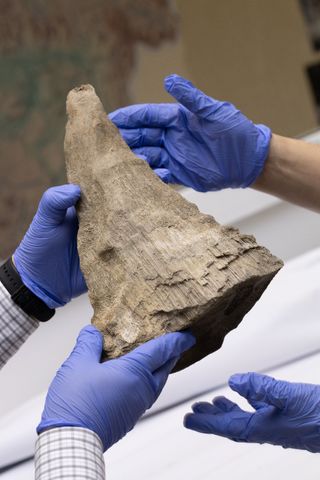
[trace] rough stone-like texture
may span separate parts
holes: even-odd
[[[258,244],[252,236],[242,235],[235,229],[221,226],[210,216],[201,214],[196,206],[185,200],[178,192],[161,182],[144,161],[136,157],[125,144],[116,128],[108,119],[92,86],[86,85],[70,91],[67,102],[68,121],[65,140],[65,154],[69,181],[81,185],[82,195],[78,208],[80,224],[78,238],[78,245],[82,269],[85,276],[94,313],[92,321],[104,334],[104,350],[107,358],[113,358],[125,353],[141,343],[166,332],[190,328],[197,338],[197,345],[183,356],[176,368],[184,368],[219,348],[226,334],[238,324],[259,298],[283,263]]]

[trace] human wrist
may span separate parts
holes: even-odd
[[[103,445],[100,436],[95,432],[91,429],[86,427],[69,425],[60,425],[62,426],[57,426],[48,428],[41,431],[42,432],[37,432],[39,437],[43,436],[46,434],[53,434],[58,431],[61,433],[62,432],[84,432],[93,437],[94,437],[101,447],[102,449]]]
[[[283,160],[285,160],[286,156],[284,153],[287,148],[287,139],[286,138],[276,134],[273,134],[270,142],[270,146],[269,153],[266,159],[264,167],[256,181],[256,184],[267,185],[271,178],[279,173],[283,167]]]
[[[32,272],[36,271],[38,269],[32,265],[32,259],[26,259],[24,255],[20,255],[19,247],[12,256],[12,260],[16,270],[19,274],[24,285],[50,309],[55,309],[63,306],[67,303],[54,295],[46,288],[42,285],[43,281],[41,279],[41,275]],[[46,274],[50,276],[50,273]],[[47,281],[48,284],[48,278]]]
[[[270,153],[271,144],[273,136],[270,128],[262,124],[256,124],[255,127],[258,133],[258,137],[256,150],[257,151],[253,150],[252,155],[254,159],[254,166],[248,176],[239,187],[245,188],[250,187],[259,177],[263,171],[265,167],[266,162]],[[249,165],[251,161],[249,157]]]
[[[37,321],[44,322],[52,318],[55,313],[55,310],[51,308],[38,296],[32,291],[24,281],[14,263],[13,257],[10,257],[0,268],[0,281],[9,294],[13,302],[26,314]]]
[[[56,419],[57,420],[41,420],[40,424],[37,426],[36,431],[39,436],[45,432],[55,429],[71,427],[78,428],[88,428],[74,422],[70,422]]]
[[[103,445],[103,439],[99,432],[99,428],[95,428],[96,421],[91,420],[85,421],[81,421],[77,419],[69,420],[71,419],[65,419],[61,418],[42,418],[39,424],[36,429],[37,434],[41,435],[52,430],[72,428],[77,429],[83,429],[92,432],[100,441]],[[104,452],[106,448],[104,445]]]
[[[295,140],[285,137],[279,135],[273,134],[271,140],[269,154],[266,160],[265,165],[261,173],[252,186],[255,189],[282,197],[288,188],[290,189],[291,178],[294,174],[294,168]]]

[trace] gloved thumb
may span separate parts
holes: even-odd
[[[68,360],[74,359],[72,360],[81,358],[87,360],[85,361],[91,360],[96,362],[100,362],[102,353],[103,344],[102,335],[99,330],[92,325],[87,325],[81,330],[77,339],[76,344]]]
[[[168,169],[164,168],[156,168],[155,170],[154,168],[154,173],[165,183],[174,183],[173,177],[171,173]]]
[[[41,217],[41,221],[51,226],[59,225],[64,219],[68,208],[75,205],[80,197],[80,190],[79,186],[71,184],[49,188],[43,195],[39,205],[37,215]]]
[[[137,361],[151,372],[154,372],[162,367],[169,362],[169,366],[171,360],[179,358],[181,354],[192,347],[196,341],[194,336],[189,332],[183,331],[185,332],[178,332],[168,333],[151,340],[141,345],[123,357],[132,361]]]
[[[288,382],[278,381],[271,377],[255,373],[247,373],[245,374],[236,374],[231,376],[229,380],[229,384],[231,388],[245,398],[252,404],[258,402],[262,402],[274,406],[279,409],[283,409],[286,404],[288,396],[287,388]]]
[[[208,119],[208,117],[212,115],[221,104],[221,102],[217,101],[206,95],[198,89],[188,80],[176,74],[173,74],[166,77],[164,83],[166,91],[191,112],[204,119]]]

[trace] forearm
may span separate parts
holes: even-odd
[[[304,141],[273,135],[271,141],[269,155],[266,161],[263,171],[252,187],[256,189],[279,197],[285,200],[310,209],[320,212],[320,145],[310,144]]]
[[[105,472],[102,443],[97,434],[87,429],[76,427],[61,427],[46,431],[39,435],[36,443],[35,458],[35,480],[52,480],[56,479],[75,480],[81,479],[92,480],[105,480]]]
[[[38,326],[39,322],[31,318],[18,307],[12,300],[9,294],[0,281],[0,370],[6,363],[12,357],[31,334],[35,331]]]

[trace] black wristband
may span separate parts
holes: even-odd
[[[24,284],[18,272],[13,263],[12,258],[9,258],[0,268],[0,280],[11,296],[12,300],[28,315],[41,322],[45,322],[52,318],[55,313],[55,310],[50,308],[26,286]]]

